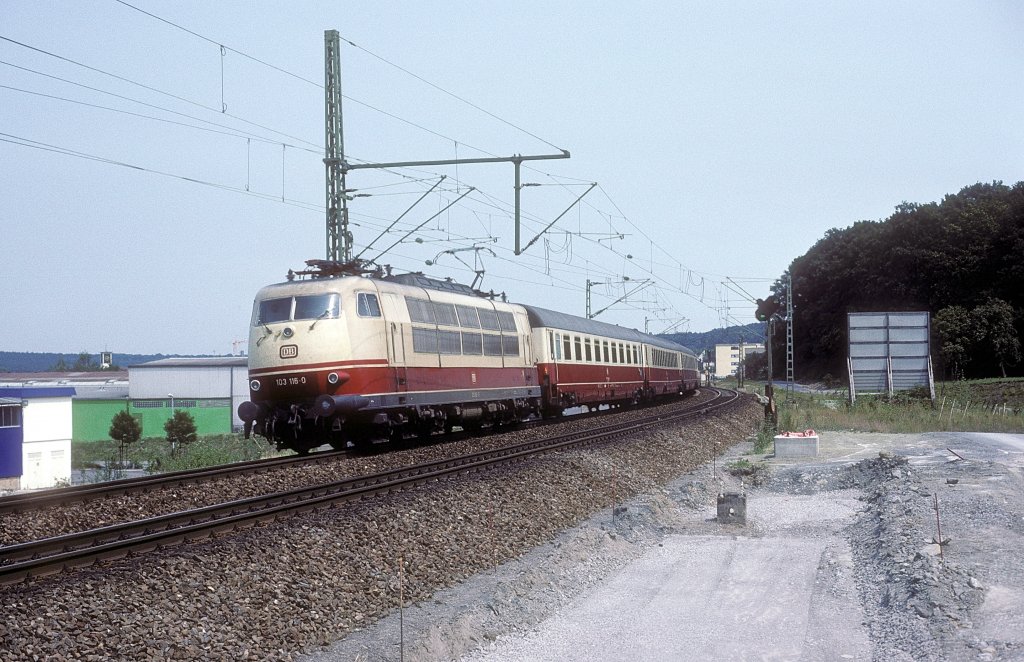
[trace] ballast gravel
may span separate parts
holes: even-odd
[[[530,428],[377,454],[342,456],[333,461],[267,469],[259,474],[230,475],[194,484],[155,489],[150,492],[114,496],[34,510],[0,514],[0,546],[30,541],[257,496],[328,483],[346,478],[391,470],[405,465],[434,461],[444,458],[515,444],[538,434],[550,435],[596,427],[610,415],[616,421],[636,420],[654,413],[679,410],[680,402],[640,410],[613,411],[598,417],[567,417],[564,422],[547,425],[540,431]],[[689,406],[711,399],[715,394],[705,389],[684,401]]]
[[[192,543],[0,589],[4,618],[0,623],[0,650],[5,660],[136,659],[293,659],[302,652],[327,645],[380,619],[399,605],[425,601],[437,591],[513,559],[598,512],[611,511],[638,494],[655,492],[670,479],[706,462],[756,430],[762,414],[758,404],[746,399],[726,413],[711,413],[695,422],[649,429],[622,442],[533,458],[508,469],[465,476],[255,527],[214,540]],[[375,466],[427,461],[429,454],[464,454],[459,445],[509,444],[509,440],[485,438],[361,459]],[[194,495],[207,489],[201,484],[184,492],[188,505],[224,498]],[[126,509],[158,514],[132,497]],[[181,493],[167,498],[175,511],[183,508]],[[364,474],[366,464],[351,472]]]

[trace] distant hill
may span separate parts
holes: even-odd
[[[68,371],[80,369],[75,367],[82,357],[82,353],[50,353],[6,352],[0,351],[0,373],[48,372],[57,368],[57,371]],[[113,353],[113,363],[122,369],[145,362],[167,358],[178,358],[184,355],[145,354],[123,354]],[[100,354],[88,354],[89,365],[85,370],[99,370]],[[60,363],[63,362],[64,370],[60,370]]]
[[[764,323],[757,322],[746,325],[715,329],[705,332],[698,333],[690,332],[667,334],[660,336],[686,346],[698,353],[707,350],[713,351],[716,344],[735,344],[742,340],[748,343],[763,343],[765,335]]]

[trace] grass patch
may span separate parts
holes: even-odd
[[[742,478],[744,482],[755,486],[763,484],[766,480],[769,474],[767,466],[761,462],[753,463],[745,458],[741,458],[726,465],[726,471],[735,477]]]
[[[140,469],[153,473],[195,469],[286,454],[275,450],[265,442],[251,438],[247,440],[236,434],[201,436],[197,441],[182,448],[172,457],[170,445],[166,439],[161,437],[149,437],[127,447],[123,466],[127,469]],[[91,472],[90,476],[96,480],[110,480],[118,477],[116,467],[119,461],[119,443],[113,440],[72,442],[72,465],[75,469]]]
[[[986,383],[956,382],[943,384],[935,403],[912,392],[898,393],[892,397],[882,396],[859,396],[852,407],[843,391],[832,394],[788,394],[777,392],[780,430],[848,430],[874,432],[909,433],[939,431],[1024,432],[1024,387],[1019,400],[1004,397],[1015,393],[1016,385],[1006,386],[1006,380],[986,380]]]

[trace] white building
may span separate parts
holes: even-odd
[[[716,344],[715,349],[715,377],[720,378],[735,375],[742,360],[751,354],[765,351],[765,345],[761,343],[744,343],[742,344]]]
[[[69,387],[25,388],[0,388],[0,477],[0,484],[7,489],[37,489],[71,483],[72,400],[75,390]]]

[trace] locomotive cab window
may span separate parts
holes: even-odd
[[[284,321],[288,321],[291,317],[292,301],[291,297],[264,300],[257,303],[254,318],[254,325]]]
[[[357,298],[357,312],[359,316],[366,317],[381,317],[381,312],[378,300],[376,294],[366,293],[358,293]]]
[[[336,292],[327,294],[307,295],[269,299],[261,301],[256,304],[254,319],[254,325],[293,320],[301,320],[331,318],[337,318],[340,313],[340,298]]]
[[[328,318],[337,318],[340,312],[339,297],[338,293],[327,293],[329,294],[298,296],[295,297],[294,320],[302,320]]]

